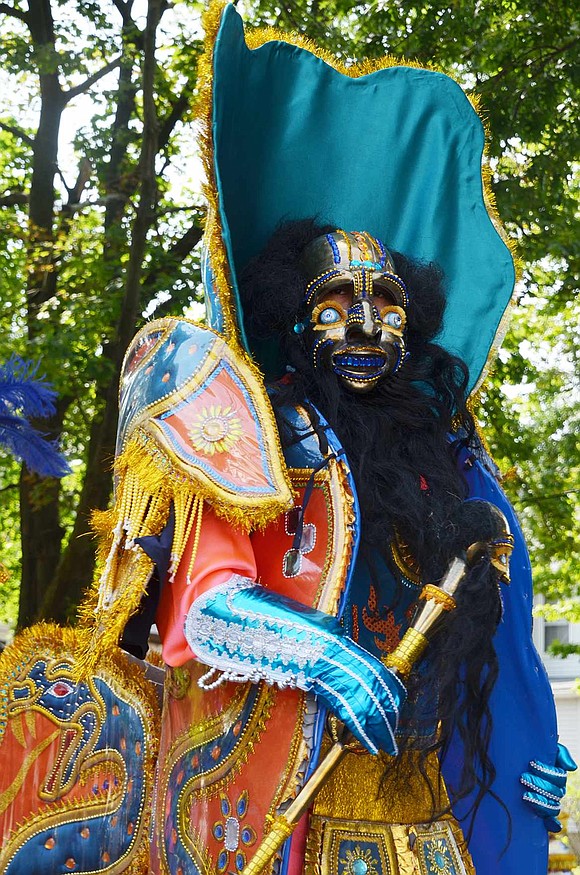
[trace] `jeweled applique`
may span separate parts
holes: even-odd
[[[243,790],[238,797],[234,806],[225,792],[220,793],[220,808],[223,818],[214,823],[212,831],[214,838],[218,841],[223,841],[224,849],[220,852],[217,862],[217,872],[223,874],[232,863],[237,871],[242,871],[246,864],[247,860],[245,849],[255,844],[257,837],[255,830],[249,825],[243,823],[248,811],[249,803],[249,795],[247,790]],[[233,860],[229,860],[233,854]]]

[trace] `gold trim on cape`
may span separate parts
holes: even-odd
[[[241,348],[238,318],[235,308],[231,279],[232,267],[229,263],[222,235],[222,228],[219,213],[219,198],[214,167],[213,116],[213,54],[223,12],[228,4],[222,0],[211,0],[202,20],[205,36],[205,48],[199,62],[198,72],[199,94],[197,105],[201,124],[200,151],[206,177],[204,192],[208,202],[208,209],[205,234],[217,291],[223,311],[225,337]],[[353,78],[359,78],[390,67],[400,66],[442,73],[455,81],[462,87],[457,77],[432,64],[427,65],[389,55],[379,59],[368,59],[348,65],[304,35],[295,33],[285,33],[273,27],[246,29],[244,33],[247,47],[252,51],[271,41],[280,41],[309,52],[343,75]],[[497,211],[495,196],[491,187],[491,170],[488,161],[489,126],[486,121],[480,96],[473,92],[464,92],[483,125],[485,138],[481,178],[484,205],[493,225],[513,256],[517,282],[522,274],[522,263],[517,253],[517,243],[506,234]],[[483,367],[472,393],[481,387],[506,333],[513,303],[513,293],[503,313]]]

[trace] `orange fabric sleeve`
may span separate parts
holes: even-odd
[[[228,580],[234,573],[255,580],[257,575],[255,559],[249,535],[238,531],[225,521],[217,517],[209,505],[204,505],[198,548],[189,584],[187,578],[194,538],[193,532],[190,537],[173,581],[165,580],[156,616],[156,623],[161,637],[163,660],[170,666],[181,666],[194,656],[184,636],[184,624],[186,615],[195,599],[214,587]]]

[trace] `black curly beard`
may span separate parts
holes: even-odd
[[[463,370],[444,350],[432,344],[428,362],[408,360],[398,374],[387,377],[368,394],[351,393],[335,375],[328,356],[315,369],[308,354],[309,337],[305,336],[302,354],[293,356],[292,366],[295,370],[290,383],[281,387],[274,395],[275,410],[286,404],[311,404],[320,411],[342,443],[356,484],[361,510],[363,545],[387,555],[395,528],[423,570],[425,578],[433,581],[441,577],[451,557],[450,552],[455,541],[457,508],[467,495],[467,489],[455,462],[450,437],[453,402],[461,400],[461,387],[454,382],[458,373],[463,383]],[[284,443],[286,426],[281,416],[279,422]],[[416,387],[431,384],[431,393]]]
[[[300,253],[311,240],[334,229],[309,220],[285,224],[274,234],[264,252],[250,262],[239,278],[247,332],[256,348],[270,344],[282,351],[287,373],[272,397],[282,443],[295,441],[283,412],[285,406],[305,405],[315,424],[317,407],[344,446],[357,489],[361,511],[361,558],[378,551],[390,565],[390,544],[396,530],[420,565],[423,581],[438,582],[457,549],[459,508],[468,491],[456,461],[457,451],[473,439],[475,423],[466,406],[467,367],[433,341],[442,325],[445,301],[442,275],[435,265],[425,265],[393,252],[396,269],[410,291],[407,339],[408,358],[398,373],[385,377],[368,395],[349,392],[332,370],[329,354],[315,367],[312,360],[312,330],[297,335],[292,329],[297,322],[309,322],[303,303],[305,283],[298,267]],[[459,609],[451,616],[444,633],[430,648],[419,677],[410,679],[409,700],[420,699],[423,706],[414,708],[399,746],[401,751],[417,751],[419,758],[397,757],[390,768],[403,771],[413,761],[423,775],[433,801],[433,818],[443,813],[437,809],[438,788],[431,785],[426,766],[427,758],[435,752],[444,757],[453,736],[459,737],[464,752],[464,767],[459,787],[448,788],[452,802],[476,790],[473,817],[485,793],[490,793],[496,771],[488,753],[492,721],[489,700],[499,669],[492,638],[502,612],[495,573],[487,561],[466,577]],[[439,722],[439,734],[433,737],[425,728]],[[453,437],[453,424],[459,424],[462,438]]]

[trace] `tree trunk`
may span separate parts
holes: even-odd
[[[161,13],[161,3],[157,0],[150,0],[144,42],[143,81],[144,131],[139,169],[140,197],[132,232],[129,261],[125,275],[124,293],[114,339],[104,347],[103,354],[111,364],[112,379],[98,393],[103,402],[102,413],[93,421],[85,480],[77,512],[74,530],[57,572],[46,593],[41,612],[43,618],[66,619],[68,605],[78,603],[83,591],[91,582],[94,566],[94,544],[91,538],[81,536],[88,531],[90,514],[93,509],[105,507],[109,498],[111,479],[110,470],[113,457],[118,413],[118,384],[123,357],[136,329],[141,296],[141,277],[147,234],[154,220],[156,195],[155,160],[157,152],[157,121],[154,97],[155,47],[156,32]],[[116,233],[121,215],[111,213],[106,231],[107,239],[104,256],[110,263],[112,277],[120,268],[114,257],[119,239]],[[117,129],[111,154],[117,172],[109,171],[108,185],[118,185],[124,154],[118,143],[128,142]],[[135,91],[127,88],[127,76],[122,67],[120,77],[120,92],[133,101]],[[116,123],[128,125],[131,115],[126,108],[117,107]]]
[[[28,339],[34,342],[40,331],[38,319],[39,308],[56,293],[58,273],[54,250],[55,201],[54,180],[57,167],[59,130],[64,101],[57,73],[53,71],[54,31],[49,0],[30,0],[28,22],[34,46],[43,53],[39,69],[41,100],[41,112],[33,149],[33,167],[29,203],[29,225],[27,291],[28,308],[27,317]],[[60,482],[51,478],[43,480],[23,469],[20,480],[20,494],[22,569],[18,624],[20,628],[35,619],[43,595],[58,565],[63,534],[59,513]],[[64,414],[69,402],[61,400],[56,416],[42,423],[42,428],[54,438],[60,436]]]

